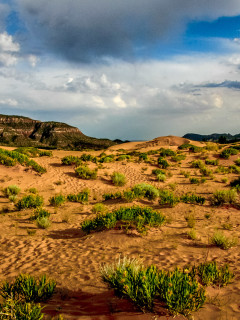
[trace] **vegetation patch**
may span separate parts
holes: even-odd
[[[66,156],[61,159],[62,164],[65,165],[74,165],[78,166],[82,164],[82,160],[79,157],[70,155],[68,156]]]
[[[43,197],[36,195],[31,194],[29,195],[28,195],[19,200],[15,205],[17,209],[17,210],[21,210],[31,208],[37,208],[42,206],[43,204]]]
[[[214,192],[210,200],[212,205],[215,206],[221,206],[225,204],[235,204],[237,199],[237,191],[234,189],[230,189],[232,190],[218,190]]]
[[[80,166],[75,169],[75,172],[77,176],[78,177],[82,179],[90,180],[90,179],[94,180],[97,179],[97,169],[91,170],[89,167],[85,166]]]
[[[125,175],[119,172],[114,172],[111,176],[112,183],[116,186],[123,186],[125,185],[127,181]]]
[[[189,194],[185,194],[180,197],[180,200],[185,203],[196,204],[204,205],[203,204],[205,203],[206,199],[206,198],[197,195],[192,193],[187,193]]]
[[[88,203],[90,191],[89,189],[87,189],[83,190],[83,191],[76,194],[71,194],[67,195],[67,200],[71,202],[76,202],[84,204],[84,203]]]
[[[220,154],[220,157],[225,159],[229,159],[231,155],[236,155],[240,152],[238,150],[231,147],[229,148],[224,149]]]
[[[230,237],[226,237],[222,232],[218,231],[216,231],[212,237],[211,240],[212,244],[215,245],[220,248],[226,250],[237,245],[238,243],[238,239],[236,238]]]
[[[180,202],[179,196],[178,198],[172,191],[168,190],[160,190],[159,193],[160,201],[159,199],[159,204],[163,206],[166,206],[173,207]]]
[[[60,194],[59,195],[53,196],[49,198],[49,204],[55,207],[58,207],[61,206],[64,202],[65,204],[66,198],[64,195]]]

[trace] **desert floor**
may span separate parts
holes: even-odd
[[[12,203],[2,193],[0,197],[0,280],[11,280],[20,273],[28,273],[33,275],[46,274],[57,281],[57,292],[46,305],[44,312],[50,316],[62,314],[65,319],[94,320],[127,320],[174,319],[164,309],[154,313],[143,313],[135,308],[128,300],[115,297],[113,291],[101,280],[99,268],[101,264],[114,262],[119,256],[137,257],[146,265],[154,264],[163,269],[173,269],[177,266],[181,266],[215,260],[220,264],[228,263],[235,274],[233,282],[224,288],[212,287],[207,288],[208,296],[207,301],[200,310],[192,314],[192,319],[199,320],[219,319],[224,320],[240,319],[240,256],[239,245],[223,250],[211,244],[210,239],[217,228],[228,236],[239,238],[240,232],[240,210],[232,206],[213,207],[208,200],[203,206],[180,203],[172,208],[161,208],[157,201],[139,200],[129,204],[121,200],[109,200],[104,202],[110,211],[120,207],[138,205],[151,207],[163,213],[169,220],[162,228],[148,230],[148,234],[142,236],[133,231],[127,234],[124,230],[111,230],[86,234],[81,231],[81,222],[94,216],[92,209],[93,205],[103,201],[102,195],[107,192],[115,192],[128,189],[138,183],[144,182],[160,188],[173,189],[175,193],[180,195],[187,192],[193,192],[209,199],[215,190],[229,189],[229,182],[239,176],[233,173],[225,174],[214,173],[214,177],[199,185],[192,184],[181,174],[181,170],[188,171],[192,177],[200,177],[199,170],[190,167],[190,161],[202,158],[216,159],[218,151],[208,151],[203,154],[183,151],[188,157],[179,164],[170,161],[171,165],[167,170],[169,174],[165,182],[157,182],[151,171],[157,168],[158,155],[150,155],[151,163],[140,162],[135,160],[104,163],[98,170],[98,180],[83,180],[76,177],[73,166],[65,166],[61,164],[61,158],[67,155],[79,156],[84,152],[70,151],[53,151],[53,157],[43,157],[33,159],[46,168],[48,173],[40,175],[31,170],[20,165],[12,167],[0,166],[0,180],[2,189],[10,185],[17,185],[22,189],[18,199],[27,194],[27,189],[35,187],[44,199],[44,207],[51,212],[51,226],[47,229],[39,229],[34,222],[28,219],[34,210],[17,211]],[[131,143],[115,146],[106,151],[107,154],[118,154],[120,149],[142,151],[153,150],[162,147],[177,150],[177,146],[185,142],[180,138],[172,137],[168,139],[157,139],[147,143]],[[68,202],[57,208],[50,206],[48,200],[50,196],[80,192],[87,187],[90,191],[90,199],[88,204],[83,204]],[[195,241],[186,236],[189,229],[185,217],[190,214],[196,218],[195,229],[198,237]],[[115,187],[111,181],[111,175],[115,171],[125,174],[128,183],[123,187]],[[238,155],[226,159],[219,159],[219,164],[223,166],[233,165]],[[231,230],[225,230],[222,225],[227,222],[232,225]],[[89,167],[96,168],[97,164],[89,163]],[[94,151],[90,153],[98,156],[101,152]],[[185,319],[185,316],[176,316],[175,319]],[[222,182],[222,178],[227,178],[227,182]],[[196,145],[204,146],[204,144],[194,143]],[[208,166],[214,171],[216,167]],[[36,234],[29,235],[30,231]]]

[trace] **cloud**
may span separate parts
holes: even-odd
[[[14,99],[9,98],[7,99],[0,100],[0,105],[15,107],[18,105],[18,102]]]
[[[36,1],[28,0],[15,0],[17,10],[29,33],[27,39],[29,39],[28,46],[32,40],[37,50],[49,50],[70,60],[86,62],[109,57],[120,57],[126,59],[132,59],[140,54],[142,50],[148,50],[160,41],[174,41],[179,34],[183,33],[189,21],[204,19],[210,21],[222,16],[240,15],[239,0],[219,0],[216,7],[216,0],[204,0],[200,1],[182,0],[161,1],[157,0],[90,0],[86,1],[64,0],[40,0]]]
[[[18,43],[14,42],[12,36],[7,34],[6,32],[2,32],[4,33],[0,33],[0,67],[1,65],[5,66],[9,66],[12,65],[16,63],[18,59],[16,54],[18,53],[20,49],[20,45]]]

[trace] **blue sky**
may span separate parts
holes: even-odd
[[[239,133],[240,70],[240,11],[239,0],[204,0],[200,1],[190,0],[78,0],[37,0],[0,0],[0,113],[22,115],[45,121],[61,121],[76,126],[88,136],[141,140],[150,139],[169,134],[181,136],[188,132],[208,134],[215,132]]]

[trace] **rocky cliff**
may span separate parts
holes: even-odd
[[[0,144],[12,146],[30,146],[66,149],[73,149],[80,150],[89,148],[94,149],[100,149],[108,147],[115,144],[113,141],[106,139],[98,139],[86,136],[77,128],[64,123],[56,122],[43,122],[25,117],[19,116],[0,115]]]

